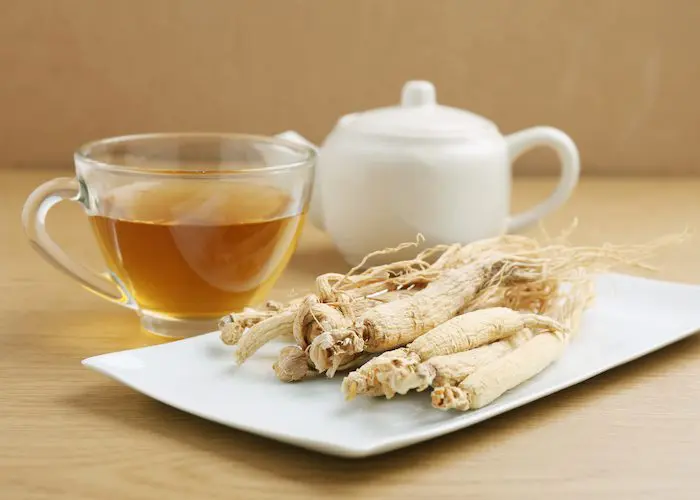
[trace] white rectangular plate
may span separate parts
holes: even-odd
[[[428,392],[396,397],[392,400],[361,398],[346,403],[340,391],[340,379],[318,378],[295,384],[285,384],[276,380],[271,368],[280,344],[268,346],[241,367],[236,366],[232,356],[233,348],[224,346],[215,333],[162,345],[96,356],[84,360],[83,364],[157,400],[189,413],[235,428],[325,453],[348,457],[362,457],[386,452],[464,428],[570,386],[668,345],[690,335],[700,328],[700,286],[683,285],[621,275],[604,275],[597,282],[598,297],[595,305],[585,314],[580,332],[557,363],[526,383],[507,393],[487,407],[471,412],[442,412],[431,407]]]

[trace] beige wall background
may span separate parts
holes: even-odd
[[[71,151],[82,142],[106,136],[149,131],[238,131],[269,134],[292,128],[319,142],[343,113],[397,103],[402,84],[409,79],[428,79],[436,83],[440,102],[472,110],[493,119],[505,134],[535,124],[549,124],[567,131],[580,147],[585,173],[700,173],[700,2],[695,0],[355,0],[349,1],[295,0],[5,0],[0,18],[0,168],[62,167],[71,164]],[[518,163],[517,172],[548,172],[554,164],[553,154],[530,153]]]

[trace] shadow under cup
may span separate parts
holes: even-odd
[[[239,135],[187,134],[156,134],[124,137],[95,142],[82,147],[75,155],[78,191],[72,199],[84,206],[109,270],[109,279],[119,287],[119,297],[105,292],[103,283],[88,282],[44,248],[40,248],[43,254],[90,289],[137,311],[144,329],[159,335],[182,337],[213,330],[221,316],[262,301],[280,276],[295,249],[304,222],[313,176],[315,154],[312,149],[275,138]],[[39,248],[43,244],[38,235],[33,241]]]

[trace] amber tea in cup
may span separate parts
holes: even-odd
[[[295,248],[304,221],[313,171],[314,153],[311,149],[274,138],[234,135],[194,134],[156,134],[111,139],[86,145],[76,153],[77,179],[57,179],[41,186],[28,199],[23,216],[28,235],[35,246],[46,258],[94,292],[138,311],[144,329],[161,335],[184,336],[213,330],[221,316],[263,300],[286,266]],[[106,276],[97,274],[70,260],[50,239],[44,228],[46,210],[62,199],[70,199],[83,204],[109,270]]]
[[[224,190],[216,186],[172,182],[160,188],[147,188],[139,195],[137,185],[125,188],[123,193],[113,195],[102,201],[112,216],[92,215],[90,220],[110,270],[130,290],[134,300],[144,309],[177,317],[204,317],[219,316],[259,301],[266,294],[285,266],[294,248],[303,217],[302,213],[285,213],[291,199],[278,188],[238,182]],[[201,212],[188,210],[194,203]]]

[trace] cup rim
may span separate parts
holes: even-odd
[[[170,176],[177,175],[189,175],[193,176],[210,175],[261,174],[291,170],[301,167],[313,165],[317,157],[315,149],[309,146],[278,137],[255,134],[237,133],[195,132],[164,132],[160,133],[149,133],[131,134],[109,137],[86,142],[77,148],[74,154],[75,160],[101,169],[115,172]],[[255,168],[225,169],[200,172],[174,169],[168,170],[162,170],[103,162],[90,157],[89,153],[90,149],[99,145],[124,143],[135,140],[173,138],[177,137],[186,138],[214,138],[244,140],[261,143],[284,146],[303,155],[302,160]]]

